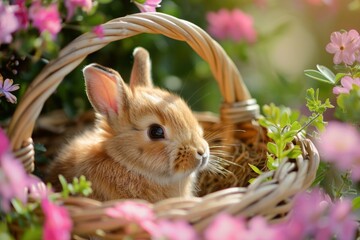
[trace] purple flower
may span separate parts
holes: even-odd
[[[10,43],[12,40],[12,33],[13,33],[18,30],[20,26],[17,18],[15,15],[15,10],[14,6],[10,6],[2,4],[4,3],[1,0],[0,5],[0,45],[3,43]]]
[[[19,89],[19,84],[13,84],[13,80],[11,79],[5,79],[5,81],[4,81],[2,76],[0,73],[0,97],[4,95],[8,102],[13,103],[13,104],[17,102],[17,98],[12,94],[10,92],[14,91]]]
[[[349,76],[346,76],[341,79],[341,86],[336,86],[333,88],[333,92],[334,94],[349,93],[351,89],[352,91],[353,85],[355,85],[360,86],[360,78],[353,78]]]
[[[66,240],[70,239],[70,232],[72,228],[72,222],[66,209],[66,208],[57,205],[51,202],[46,198],[41,201],[41,205],[45,218],[43,237],[44,240]]]
[[[160,4],[162,0],[133,0],[134,4],[139,8],[141,12],[156,12],[156,8],[160,7],[161,6]]]
[[[356,58],[355,53],[359,47],[360,43],[359,33],[355,30],[351,30],[348,32],[333,32],[330,37],[331,41],[326,47],[326,51],[334,55],[333,61],[335,65],[336,64],[344,63],[350,65],[354,64],[355,58]]]
[[[71,19],[74,14],[75,10],[77,7],[81,7],[84,11],[89,12],[92,8],[93,7],[92,0],[65,0],[65,5],[67,9],[68,13],[67,18],[67,20]]]
[[[199,239],[199,238],[197,234],[190,224],[185,221],[178,220],[176,221],[170,221],[162,220],[157,223],[158,229],[158,233],[157,231],[158,236],[156,239],[178,240],[194,240]]]
[[[57,7],[57,4],[52,4],[48,6],[45,7],[40,5],[42,4],[38,1],[35,1],[31,6],[29,11],[30,15],[30,19],[31,19],[34,26],[35,27],[42,33],[46,31],[50,33],[53,39],[55,39],[58,33],[60,32],[61,28],[61,19],[60,14]]]
[[[320,155],[322,156],[324,161],[333,162],[339,169],[344,170],[348,170],[352,169],[353,172],[356,173],[360,170],[360,147],[360,134],[357,128],[351,125],[344,123],[332,121],[328,125],[325,131],[321,133],[320,138],[317,142],[317,146],[319,150]]]

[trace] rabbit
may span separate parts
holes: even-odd
[[[69,182],[75,177],[83,175],[92,183],[93,193],[88,197],[101,201],[105,201],[117,199],[143,199],[152,203],[163,199],[175,197],[189,197],[193,196],[198,173],[208,165],[210,152],[208,143],[203,136],[203,130],[187,104],[179,97],[165,90],[153,86],[151,75],[151,64],[148,52],[144,48],[138,47],[133,51],[134,61],[131,73],[129,86],[124,82],[117,71],[97,64],[90,64],[83,69],[87,96],[96,113],[96,122],[94,127],[77,136],[66,145],[49,168],[48,179],[57,191],[61,190],[57,175],[62,174]]]

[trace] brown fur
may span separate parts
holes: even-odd
[[[113,70],[93,65],[88,66],[84,70],[88,96],[97,113],[98,120],[94,128],[74,138],[60,153],[58,159],[51,165],[49,173],[49,180],[58,191],[60,186],[57,179],[58,174],[62,174],[69,182],[74,177],[84,175],[92,182],[93,193],[90,197],[103,201],[122,198],[139,198],[153,202],[172,197],[187,197],[193,194],[197,172],[206,166],[209,156],[209,148],[207,143],[203,138],[203,132],[198,122],[185,102],[179,97],[161,89],[153,87],[150,75],[150,62],[146,50],[138,47],[134,52],[135,60],[130,84],[131,88],[126,85],[118,74]],[[165,130],[165,139],[153,140],[148,137],[149,126],[155,123],[161,125]],[[113,85],[115,81],[117,89],[115,94],[112,87],[97,89],[109,83]]]

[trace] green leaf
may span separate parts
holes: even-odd
[[[278,151],[278,147],[275,143],[271,142],[268,142],[267,144],[267,148],[269,152],[275,155],[277,155]]]
[[[61,191],[62,196],[66,198],[67,197],[69,196],[70,192],[68,184],[64,176],[63,175],[59,175],[58,177],[62,187],[62,193]]]
[[[289,114],[288,116],[287,112],[284,112],[284,113],[280,115],[280,128],[284,128],[285,126],[289,125],[290,121]]]
[[[26,229],[21,239],[22,240],[29,240],[38,239],[42,239],[42,228],[39,226],[35,226],[37,227],[33,227]]]
[[[312,187],[314,187],[320,184],[325,178],[327,171],[328,173],[329,168],[329,164],[327,163],[325,163],[321,161],[319,166],[317,170],[316,177],[312,184]]]
[[[335,84],[337,84],[343,77],[349,75],[345,73],[337,73],[335,77]]]
[[[11,235],[8,228],[7,224],[4,222],[0,222],[0,239],[3,240],[12,240],[14,239]]]
[[[352,200],[352,204],[353,210],[356,210],[360,209],[360,197],[357,197]]]
[[[287,155],[289,158],[294,159],[301,155],[302,153],[302,152],[299,146],[295,145]]]
[[[256,173],[260,175],[261,174],[263,173],[259,168],[254,165],[253,165],[249,163],[248,165],[249,165],[252,170]]]
[[[326,67],[322,65],[319,65],[318,63],[317,67],[318,69],[324,77],[328,79],[332,84],[335,84],[336,83],[335,79],[336,77],[334,73],[329,69]]]
[[[313,70],[309,69],[304,71],[305,75],[313,79],[333,85],[334,83],[326,78],[322,73],[316,70]]]
[[[112,0],[96,0],[101,4],[107,4],[112,2]],[[143,2],[145,2],[144,0]],[[138,0],[138,2],[139,2],[139,1]]]

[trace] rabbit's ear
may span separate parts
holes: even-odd
[[[126,103],[127,101],[127,87],[118,72],[112,69],[103,67],[103,66],[96,64],[90,64],[83,69],[84,79],[85,77],[86,91],[87,95],[91,103],[95,110],[101,114],[109,117],[114,114],[118,114]]]
[[[134,58],[134,62],[131,74],[130,83],[130,87],[133,89],[137,86],[152,87],[153,85],[151,77],[151,62],[148,51],[142,47],[138,47],[134,50],[133,54]]]

